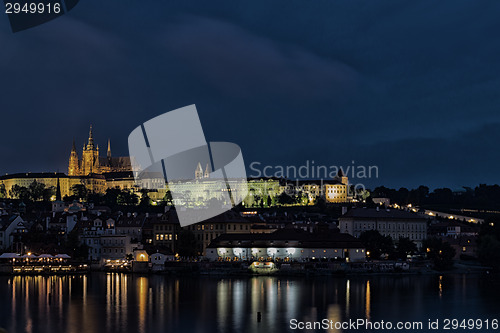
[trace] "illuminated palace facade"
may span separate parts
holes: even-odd
[[[133,176],[130,157],[112,157],[109,139],[106,156],[100,156],[99,146],[95,143],[91,126],[88,141],[83,147],[81,156],[78,155],[74,142],[70,154],[67,174],[61,173],[22,173],[0,176],[0,185],[5,186],[5,193],[7,197],[14,197],[11,190],[15,185],[28,188],[34,181],[56,189],[58,181],[62,196],[69,196],[73,194],[72,187],[76,185],[84,185],[88,191],[96,193],[105,193],[107,189],[117,188],[137,192],[142,188],[150,190],[149,196],[153,200],[162,200],[169,189],[162,174],[150,175],[136,182]],[[333,180],[321,181],[306,180],[292,181],[280,178],[249,178],[247,184],[249,195],[242,199],[244,205],[248,207],[258,204],[259,200],[270,198],[275,202],[280,194],[285,193],[291,196],[301,193],[307,197],[309,203],[313,202],[316,197],[321,196],[328,202],[335,203],[349,202],[353,199],[349,195],[347,178],[341,171]],[[223,198],[220,187],[220,182],[209,179],[208,164],[204,169],[199,162],[194,171],[194,180],[182,183],[186,193],[190,193],[192,198],[198,198],[200,203],[214,198],[219,199]],[[237,197],[239,193],[246,193],[243,189],[239,190],[237,183],[233,188],[232,195]]]

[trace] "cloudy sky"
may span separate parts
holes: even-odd
[[[155,116],[186,105],[196,104],[208,141],[230,141],[240,145],[247,165],[254,161],[273,166],[304,165],[308,159],[318,165],[374,165],[379,167],[379,178],[352,180],[371,186],[413,187],[422,184],[455,188],[483,183],[500,183],[498,144],[500,140],[500,20],[500,1],[415,1],[257,0],[251,1],[82,0],[71,12],[47,24],[15,34],[11,32],[6,15],[0,15],[0,175],[5,173],[66,170],[73,137],[80,152],[92,122],[96,140],[104,150],[110,137],[114,155],[127,155],[127,136],[138,125]]]

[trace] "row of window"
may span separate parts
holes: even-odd
[[[329,189],[328,192],[329,193],[342,194],[347,192],[344,190],[335,190]]]
[[[159,241],[172,241],[173,237],[173,235],[171,234],[156,234],[156,240]],[[174,238],[177,240],[177,233]]]
[[[213,240],[214,239],[220,235],[221,234],[215,233],[205,233],[205,241]],[[203,236],[202,234],[198,234],[197,236],[197,240],[199,241],[203,241]]]
[[[105,239],[101,240],[103,245],[124,245],[124,241],[123,239],[117,240],[118,239],[111,240],[113,239],[107,240],[108,239]],[[93,240],[93,244],[99,244],[99,239],[95,238]],[[87,242],[88,246],[92,244],[92,239],[88,239]]]
[[[104,248],[103,251],[103,253],[113,253],[113,249],[108,249]],[[119,253],[118,250],[119,249],[114,249],[114,253]],[[120,249],[120,253],[124,253],[124,249],[122,249],[124,248]]]
[[[225,225],[227,230],[249,230],[249,225],[244,223],[241,224],[209,224],[211,225],[200,224],[188,226],[187,229],[193,231],[215,230],[224,230]]]
[[[403,230],[403,231],[407,229],[413,231],[425,231],[426,229],[426,225],[424,224],[409,224],[408,226],[405,224],[399,223],[395,223],[393,224],[379,224],[378,226],[378,230],[386,230],[384,229],[393,230]],[[369,229],[374,230],[376,227],[375,223],[367,224],[361,224],[358,223],[354,224],[354,230],[356,231]],[[345,224],[344,228],[347,228],[347,224]],[[397,229],[396,227],[397,224]]]
[[[159,231],[164,231],[162,230],[168,231],[172,231],[173,229],[173,225],[169,224],[170,225],[155,225],[154,230]]]
[[[394,240],[401,238],[408,238],[411,240],[422,240],[426,239],[426,234],[424,233],[411,234],[405,233],[407,234],[401,233],[382,233],[382,235],[387,236],[389,236]],[[360,237],[360,233],[358,233],[354,235],[357,237]]]

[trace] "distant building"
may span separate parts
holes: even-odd
[[[395,209],[365,208],[353,208],[339,218],[339,225],[340,231],[358,237],[364,232],[370,230],[376,230],[381,234],[385,236],[391,236],[394,241],[398,241],[401,238],[408,238],[415,243],[420,248],[423,242],[427,237],[427,219],[419,214],[407,211]]]
[[[170,249],[174,254],[177,249],[178,235],[180,231],[180,225],[177,216],[173,210],[172,210],[158,216],[159,215],[153,215],[147,219],[147,223],[151,226],[152,230],[151,242],[146,239],[147,244],[151,243],[155,246],[158,246]]]
[[[137,242],[142,241],[142,229],[146,219],[146,215],[140,215],[128,213],[127,215],[123,215],[118,218],[115,224],[115,234],[120,235],[129,235],[132,241]]]
[[[175,260],[175,256],[173,255],[169,255],[161,253],[153,253],[155,254],[151,254],[149,258],[154,270],[155,267],[163,268],[166,262]]]
[[[100,243],[102,251],[101,255],[101,259],[125,259],[129,255],[133,254],[134,250],[139,246],[131,242],[131,237],[128,235],[104,235],[100,237]]]
[[[437,223],[432,223],[429,228],[429,235],[434,236],[455,238],[456,239],[462,237],[477,237],[479,234],[480,226],[475,224],[469,223],[460,222],[456,220],[452,219],[441,221],[437,221]]]
[[[334,178],[333,182],[324,184],[325,198],[327,202],[334,203],[341,203],[350,201],[349,190],[348,177],[343,173],[342,169],[339,169],[338,174]]]
[[[205,255],[207,246],[217,237],[223,234],[237,234],[250,233],[251,231],[252,222],[231,210],[219,215],[206,220],[202,222],[184,227],[184,229],[189,230],[193,233],[197,242],[197,252],[201,255]]]
[[[241,234],[223,234],[212,241],[206,251],[206,256],[209,260],[230,261],[281,261],[285,262],[294,261],[303,262],[313,260],[325,260],[329,261],[336,260],[352,262],[365,260],[365,249],[362,243],[351,235],[331,232],[327,233],[311,233],[296,229],[280,229],[272,233],[251,234],[247,233]]]
[[[378,205],[382,205],[389,206],[390,204],[390,198],[380,197],[376,197],[372,198],[373,203],[374,203]]]
[[[122,234],[117,234],[117,224],[114,218],[97,217],[93,219],[85,219],[80,222],[80,243],[88,245],[88,260],[96,261],[104,259],[125,259],[128,255],[132,255],[135,249],[139,249],[143,246],[132,238],[130,234],[134,235],[134,231],[119,229]],[[136,224],[130,228],[136,230]]]
[[[13,244],[15,240],[15,236],[19,234],[25,233],[29,229],[27,229],[23,220],[19,215],[0,215],[0,250],[9,249]],[[15,252],[19,252],[17,248]]]

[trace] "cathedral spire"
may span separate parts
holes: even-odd
[[[92,125],[90,125],[89,137],[88,144],[89,147],[93,147],[94,146],[93,137],[92,129]]]
[[[204,178],[209,178],[210,176],[209,165],[207,162],[206,167],[204,174]]]
[[[111,158],[111,150],[110,143],[110,139],[108,139],[108,142],[107,155],[108,158]]]
[[[195,170],[195,179],[202,179],[203,177],[203,170],[200,162],[199,162]]]
[[[78,175],[79,171],[79,160],[77,150],[76,152],[75,140],[73,140],[72,150],[71,150],[68,168],[68,174],[69,176],[73,176]],[[85,150],[85,145],[84,147],[84,152]]]

